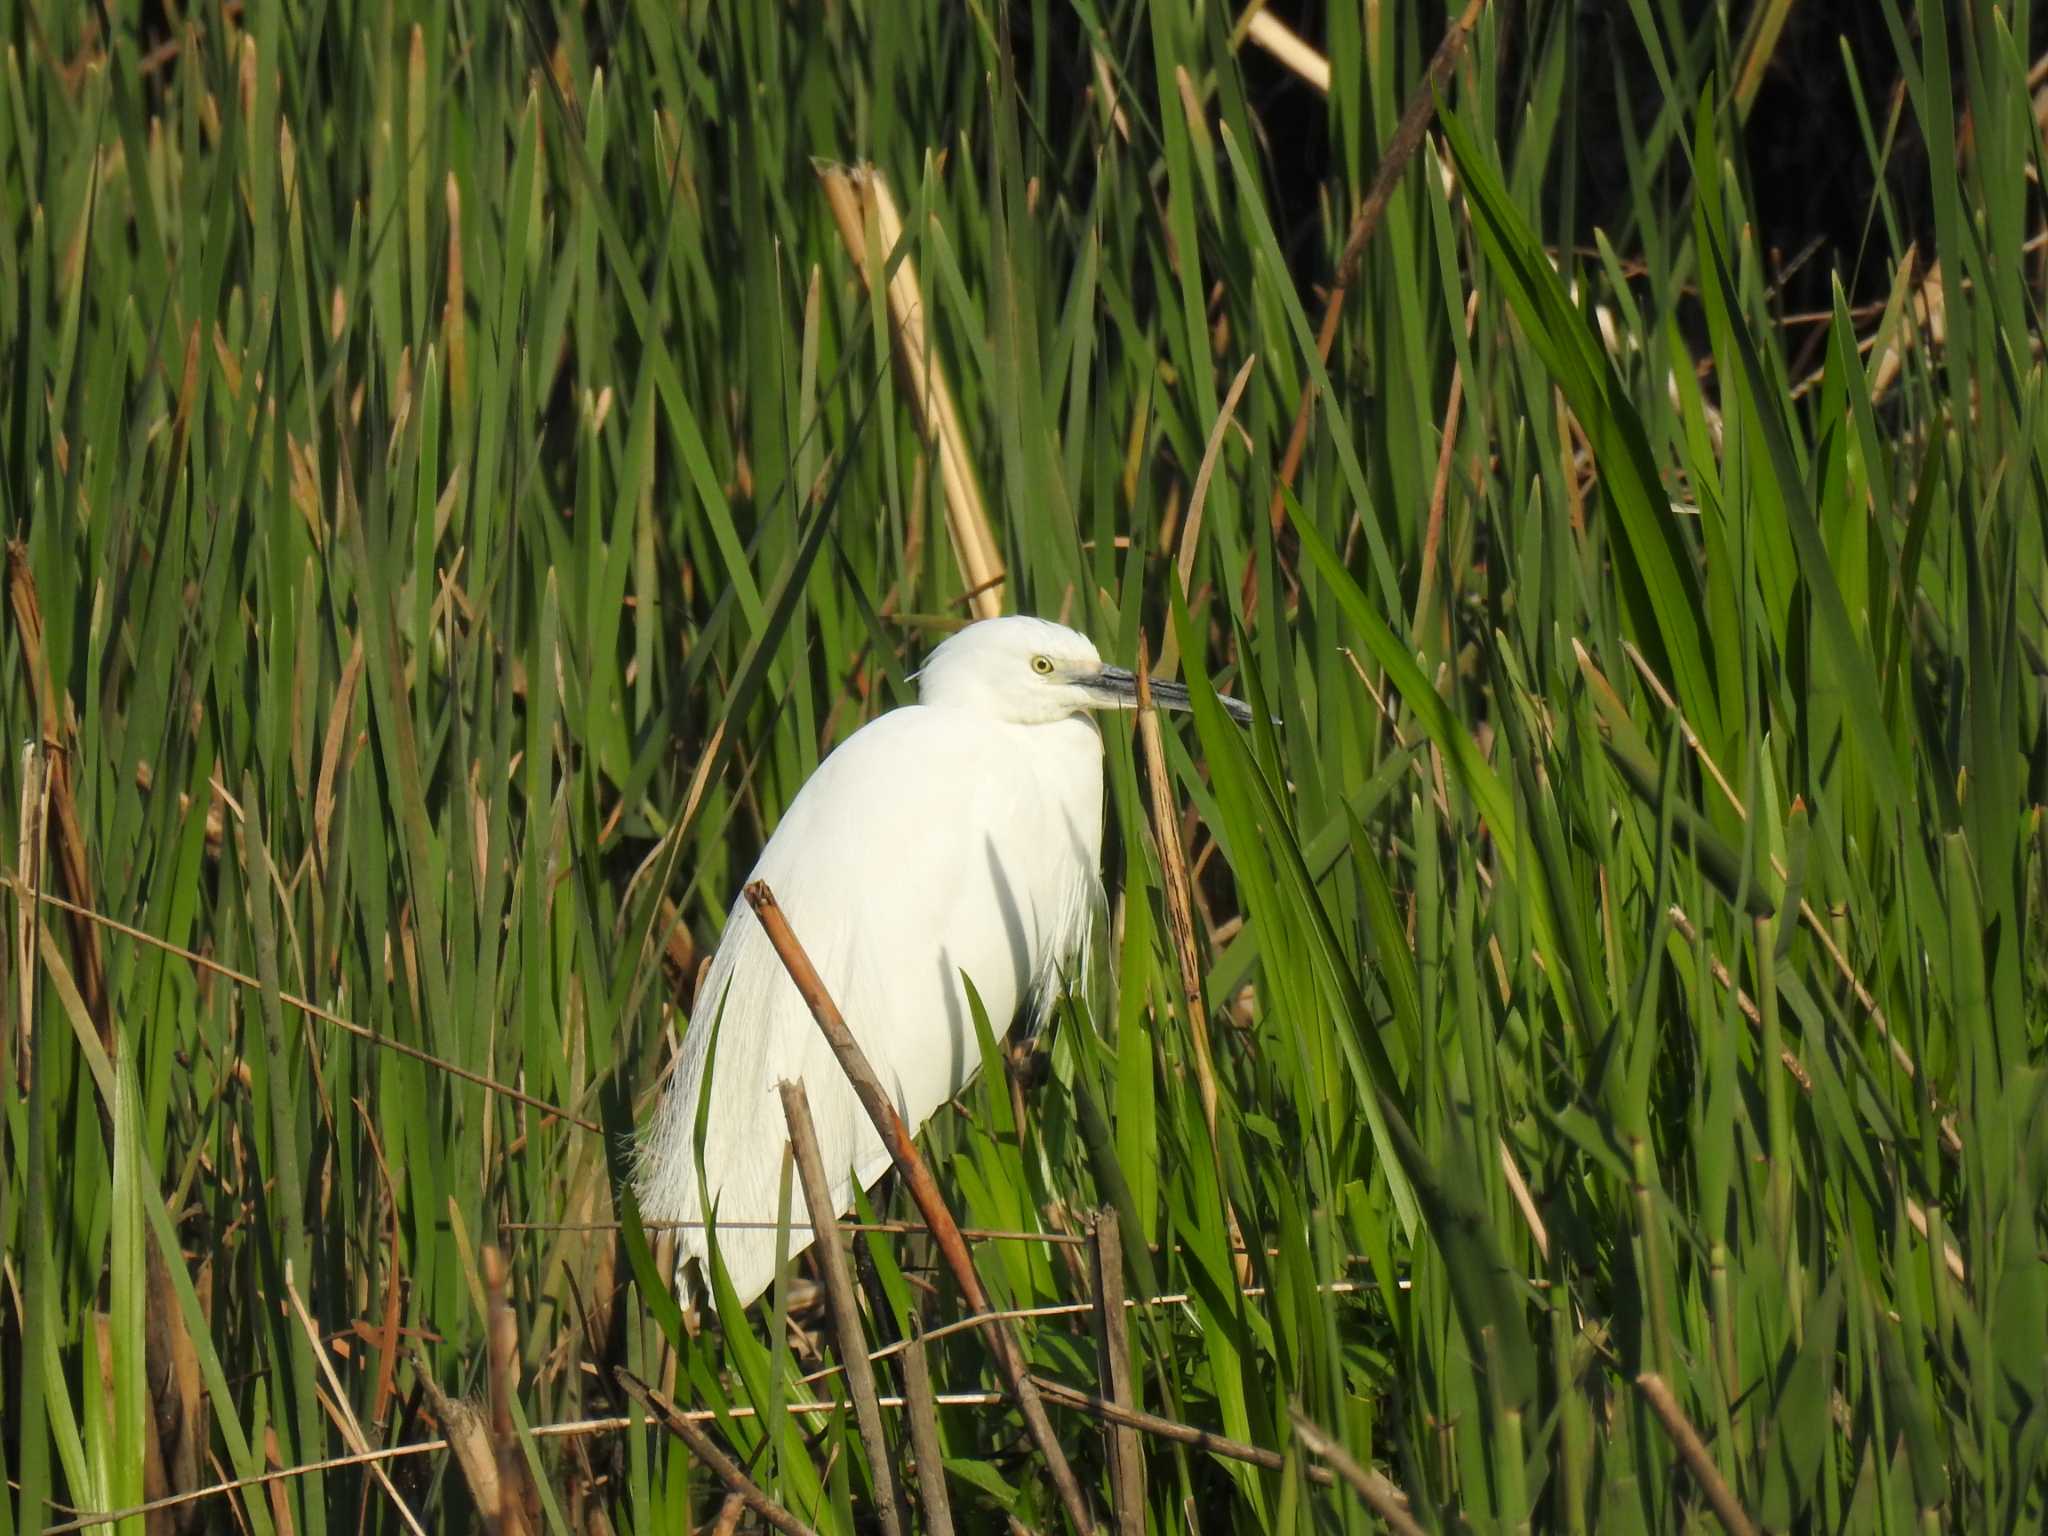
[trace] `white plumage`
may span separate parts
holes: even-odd
[[[915,1130],[971,1079],[980,1061],[960,973],[971,977],[993,1027],[1000,1032],[1028,999],[1046,1007],[1083,954],[1099,899],[1103,745],[1089,710],[1131,706],[1136,685],[1131,673],[1104,665],[1087,637],[1047,621],[1015,616],[972,624],[936,648],[919,675],[920,703],[885,714],[850,736],[801,787],[748,878],[766,880],[903,1118]],[[750,1302],[772,1282],[776,1241],[775,1222],[785,1127],[776,1084],[795,1078],[805,1083],[838,1212],[891,1161],[744,898],[736,902],[697,1000],[678,1066],[641,1147],[635,1183],[644,1220],[691,1223],[704,1220],[693,1132],[716,1020],[722,1006],[703,1152],[703,1184],[717,1213],[719,1248],[741,1302]],[[792,1184],[791,1252],[810,1243],[802,1187]],[[707,1255],[703,1229],[681,1229],[679,1268]],[[1155,683],[1159,703],[1184,707],[1184,690]]]

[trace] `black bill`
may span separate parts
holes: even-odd
[[[1130,709],[1138,706],[1138,681],[1135,674],[1126,669],[1105,665],[1092,676],[1078,680],[1107,707]],[[1159,708],[1187,711],[1191,709],[1189,692],[1184,684],[1155,678],[1148,680],[1152,702]],[[1251,707],[1238,699],[1218,694],[1217,701],[1236,722],[1249,725],[1253,717]]]

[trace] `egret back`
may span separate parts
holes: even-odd
[[[1102,797],[1100,733],[1085,715],[1035,725],[1004,722],[972,710],[914,705],[884,715],[847,739],[802,786],[749,877],[766,881],[906,1123],[915,1129],[971,1080],[980,1060],[961,974],[971,978],[993,1027],[1001,1031],[1030,998],[1047,1007],[1082,955],[1098,903]],[[890,1158],[745,900],[736,901],[697,1000],[676,1071],[641,1150],[636,1183],[645,1220],[701,1223],[707,1192],[717,1221],[719,1250],[742,1305],[762,1292],[773,1278],[784,1127],[777,1083],[804,1081],[838,1213],[888,1167]],[[800,1187],[792,1187],[791,1253],[809,1245],[808,1215]],[[706,1259],[704,1231],[683,1228],[679,1263]],[[709,1081],[701,1164],[694,1126]]]

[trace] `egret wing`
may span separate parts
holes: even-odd
[[[881,716],[829,755],[791,804],[749,877],[766,881],[905,1121],[915,1128],[970,1079],[978,1060],[958,975],[965,970],[1000,1029],[1048,967],[1047,953],[1076,898],[1077,869],[1092,883],[1099,838],[1099,741],[1067,742],[955,711],[912,706]],[[697,1003],[676,1075],[643,1148],[638,1184],[648,1220],[702,1220],[694,1131],[700,1095],[710,1079],[701,1174],[720,1224],[719,1247],[739,1297],[751,1301],[773,1278],[783,1125],[776,1085],[793,1077],[805,1083],[837,1206],[889,1166],[886,1152],[745,901],[736,902]],[[1084,746],[1094,754],[1092,841],[1070,812],[1048,816],[1039,762],[1046,747]],[[685,1260],[705,1256],[703,1232],[685,1227],[680,1247]],[[793,1224],[806,1218],[801,1190],[793,1190]],[[808,1245],[809,1232],[792,1230],[791,1252]]]

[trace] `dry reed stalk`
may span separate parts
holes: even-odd
[[[314,849],[322,872],[329,868],[330,833],[337,802],[335,790],[337,772],[344,771],[344,749],[353,737],[354,695],[362,674],[364,653],[361,635],[356,633],[335,691],[323,742],[313,804]],[[346,756],[352,762],[354,753],[351,749]]]
[[[675,1408],[674,1404],[624,1367],[614,1370],[614,1377],[624,1391],[687,1445],[693,1456],[708,1467],[747,1508],[784,1536],[817,1536],[813,1530],[768,1497],[706,1433]]]
[[[1159,849],[1164,880],[1168,926],[1182,985],[1182,997],[1194,1048],[1198,1095],[1212,1143],[1217,1134],[1218,1100],[1194,926],[1189,874],[1165,763],[1157,712],[1152,705],[1146,640],[1141,635],[1137,683],[1139,696],[1138,725],[1142,752],[1146,765],[1155,839]]]
[[[973,595],[969,606],[975,619],[994,617],[1003,611],[1004,567],[973,468],[958,410],[943,367],[932,348],[915,264],[906,251],[885,281],[897,362],[903,371],[922,434],[938,460],[949,527],[961,575]],[[871,292],[884,274],[871,266],[870,225],[874,235],[873,251],[885,267],[902,240],[903,225],[885,176],[876,166],[819,165],[820,182],[849,253]]]
[[[296,1287],[291,1264],[287,1260],[285,1268],[285,1287],[290,1305],[305,1334],[310,1348],[331,1393],[323,1402],[351,1450],[359,1453],[369,1450],[370,1446],[320,1335]],[[385,1491],[406,1527],[418,1536],[427,1536],[423,1527],[395,1486],[381,1463],[371,1463],[369,1472]]]
[[[1912,323],[1897,325],[1872,364],[1870,389],[1873,406],[1885,396],[1901,375],[1906,350],[1918,340],[1932,351],[1946,346],[1946,313],[1944,283],[1939,259],[1931,262],[1915,280],[1917,247],[1908,246],[1896,283],[1908,292]]]
[[[484,1244],[479,1253],[479,1266],[485,1287],[491,1433],[499,1484],[505,1491],[505,1509],[498,1536],[537,1531],[540,1526],[540,1499],[519,1441],[513,1407],[519,1384],[519,1353],[516,1315],[508,1298],[508,1270],[496,1245]]]
[[[484,1523],[493,1531],[500,1528],[507,1502],[488,1425],[484,1415],[466,1401],[445,1395],[423,1356],[414,1350],[412,1354],[416,1376],[436,1419],[441,1423],[446,1446],[452,1450]]]
[[[268,1470],[248,1476],[224,1480],[182,1493],[115,1510],[89,1512],[41,1528],[42,1536],[61,1536],[188,1506],[249,1489],[268,1489],[298,1478],[435,1454],[457,1448],[446,1437],[373,1448],[284,1467],[270,1444]],[[530,1433],[535,1440],[558,1440],[630,1432],[645,1427],[643,1419],[614,1415],[531,1426]],[[992,1392],[938,1393],[932,1402],[949,1407],[992,1407],[1004,1401],[1001,1394]],[[830,1399],[786,1403],[783,1410],[790,1415],[827,1415],[843,1410],[843,1403]],[[694,1424],[712,1422],[722,1416],[714,1410],[670,1410]],[[905,1409],[909,1404],[900,1396],[885,1396],[878,1400],[884,1409]],[[755,1416],[753,1407],[739,1404],[727,1416],[737,1418]]]
[[[1542,1220],[1525,1179],[1506,1140],[1503,1136],[1497,1143],[1499,1156],[1510,1191],[1538,1250],[1540,1257],[1547,1261],[1550,1255],[1550,1244],[1546,1226]]]
[[[1130,1374],[1121,1241],[1117,1215],[1112,1207],[1104,1207],[1095,1214],[1090,1233],[1095,1297],[1094,1321],[1100,1370],[1107,1399],[1126,1410],[1135,1407]],[[1120,1536],[1144,1536],[1146,1525],[1143,1450],[1137,1432],[1127,1424],[1110,1424],[1107,1433],[1113,1512]]]
[[[403,1272],[398,1194],[384,1150],[368,1108],[358,1100],[356,1104],[379,1179],[384,1203],[386,1267],[380,1323],[365,1336],[378,1360],[371,1421],[381,1432],[389,1427],[389,1410],[396,1397],[396,1372],[400,1348],[403,1299]]]
[[[17,1058],[14,1075],[19,1091],[25,1100],[32,1082],[36,960],[42,926],[40,896],[44,876],[48,805],[45,750],[38,741],[31,740],[23,744],[16,869],[15,978],[18,990],[15,1049]]]
[[[1685,1417],[1667,1383],[1655,1372],[1638,1375],[1636,1384],[1706,1498],[1730,1536],[1757,1536],[1758,1528],[1745,1513],[1721,1475],[1696,1430]]]
[[[1146,640],[1141,634],[1138,668],[1138,730],[1147,773],[1155,835],[1164,878],[1168,923],[1182,984],[1183,1006],[1193,1046],[1198,1094],[1217,1167],[1219,1187],[1223,1184],[1218,1124],[1218,1094],[1195,936],[1191,882],[1165,764],[1157,712],[1152,705]],[[1251,1277],[1249,1253],[1233,1206],[1225,1194],[1224,1211],[1238,1285],[1249,1285]]]
[[[901,1536],[908,1524],[881,1420],[873,1368],[862,1331],[852,1276],[835,1221],[825,1169],[803,1083],[785,1080],[778,1085],[814,1238],[813,1245],[825,1283],[828,1304],[860,1435],[868,1452],[875,1497],[875,1511],[884,1536]]]
[[[942,1449],[938,1438],[935,1401],[923,1339],[914,1332],[904,1343],[904,1404],[909,1423],[919,1485],[923,1501],[927,1536],[953,1536],[953,1522],[946,1485]]]
[[[450,170],[444,181],[444,196],[448,225],[448,245],[446,263],[446,294],[442,314],[442,334],[451,404],[459,421],[466,418],[470,396],[466,324],[465,281],[463,256],[461,195],[457,176]]]
[[[1128,119],[1122,108],[1115,78],[1105,55],[1099,49],[1092,52],[1091,56],[1097,87],[1106,112],[1108,124],[1127,145],[1131,137]]]
[[[56,833],[55,866],[72,901],[85,906],[92,900],[87,851],[72,785],[69,744],[75,737],[75,719],[69,695],[60,694],[49,676],[43,648],[44,622],[26,545],[11,541],[7,550],[10,598],[23,655],[23,665],[34,699],[44,751],[45,790]],[[79,988],[109,1058],[117,1056],[115,1033],[106,1006],[104,964],[98,932],[74,913],[70,918]]]
[[[745,887],[744,895],[891,1155],[971,1311],[991,1311],[963,1238],[927,1166],[916,1148],[911,1134],[793,932],[766,881],[753,881]],[[1094,1532],[1096,1525],[1086,1497],[1053,1432],[1018,1343],[1004,1322],[991,1319],[987,1331],[994,1354],[1012,1391],[1020,1415],[1073,1526],[1080,1532]]]
[[[1049,1401],[1099,1420],[1128,1427],[1153,1436],[1229,1459],[1271,1470],[1282,1470],[1286,1461],[1281,1453],[1116,1403],[1049,1378],[1034,1375],[1033,1381]],[[1327,1468],[1311,1466],[1304,1469],[1310,1481],[1329,1486],[1337,1480]]]
[[[1189,508],[1179,534],[1176,569],[1183,597],[1194,591],[1193,578],[1207,496],[1223,444],[1256,363],[1257,354],[1249,354],[1233,378],[1209,435],[1190,498]],[[1176,633],[1169,625],[1161,641],[1158,666],[1170,677],[1178,659]]]
[[[1383,1475],[1362,1467],[1340,1444],[1297,1409],[1290,1408],[1290,1417],[1298,1437],[1311,1452],[1325,1460],[1383,1522],[1399,1536],[1424,1536],[1423,1528],[1412,1517],[1408,1500],[1401,1490]]]
[[[924,1331],[918,1338],[926,1344],[955,1334],[980,1330],[995,1321],[1034,1321],[1055,1318],[1080,1318],[1097,1310],[1094,1302],[1068,1302],[1006,1309],[967,1315]],[[1193,1299],[1191,1293],[1182,1292],[1137,1298],[1126,1297],[1122,1303],[1127,1312],[1142,1308],[1187,1307]],[[1316,1293],[1327,1296],[1364,1294],[1377,1289],[1376,1282],[1319,1282]],[[869,1352],[870,1360],[877,1363],[909,1351],[910,1340],[902,1339]],[[801,1385],[813,1385],[839,1374],[837,1366],[826,1366],[797,1378]],[[1261,1300],[1270,1294],[1265,1286],[1250,1286],[1238,1293],[1244,1300]],[[1531,1288],[1545,1288],[1549,1281],[1531,1277]],[[1910,1219],[1914,1208],[1909,1204],[1907,1213]]]
[[[296,1536],[296,1527],[281,1479],[272,1479],[264,1484],[270,1502],[272,1519],[281,1536]],[[283,1465],[279,1443],[274,1426],[266,1426],[264,1433],[265,1458],[273,1468],[282,1469]]]
[[[1331,84],[1331,69],[1328,59],[1261,5],[1245,24],[1244,36],[1271,55],[1285,67],[1322,94],[1328,95]]]
[[[1433,117],[1438,96],[1448,84],[1486,0],[1468,0],[1461,14],[1450,23],[1424,76],[1414,88],[1377,167],[1373,181],[1354,218],[1336,268],[1316,342],[1319,359],[1327,365],[1348,291],[1364,250],[1381,223],[1388,204]],[[1285,493],[1292,488],[1304,454],[1316,389],[1312,374],[1306,379],[1269,508],[1269,521],[1276,534],[1285,524]],[[1253,595],[1256,567],[1248,562],[1245,575],[1246,597]]]
[[[1412,644],[1421,648],[1431,621],[1449,479],[1461,417],[1463,386],[1462,365],[1454,363],[1450,382],[1444,424],[1429,505],[1411,637]],[[1468,295],[1464,320],[1467,339],[1473,335],[1479,293],[1475,290]]]

